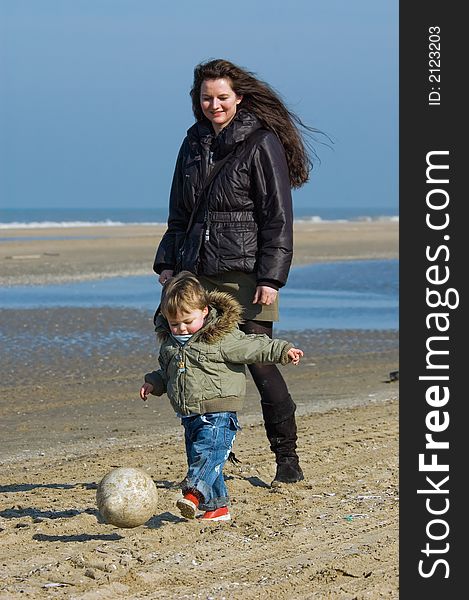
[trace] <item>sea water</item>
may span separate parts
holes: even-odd
[[[286,287],[280,290],[280,322],[275,324],[276,331],[315,329],[398,329],[399,265],[398,259],[384,260],[357,260],[324,263],[292,267]],[[1,306],[5,308],[25,309],[63,307],[123,307],[154,311],[160,300],[161,287],[157,282],[156,276],[135,276],[40,286],[14,286],[2,289]]]
[[[124,225],[148,225],[165,224],[167,220],[168,210],[167,204],[150,208],[30,208],[26,209],[0,208],[0,230],[19,228],[38,229],[49,228],[66,229],[72,227],[103,226],[116,227]],[[307,202],[296,202],[294,209],[296,221],[311,221],[315,222],[328,221],[398,220],[396,208],[386,207],[313,207]]]

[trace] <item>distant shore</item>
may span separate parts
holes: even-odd
[[[36,285],[97,279],[118,276],[151,274],[155,250],[165,230],[165,226],[130,226],[29,229],[14,229],[2,230],[0,248],[0,285]],[[296,222],[294,230],[294,265],[331,261],[397,258],[399,250],[398,233],[400,223],[390,220],[379,221],[335,222]]]

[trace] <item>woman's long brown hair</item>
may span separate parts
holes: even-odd
[[[313,164],[308,149],[316,158],[316,154],[302,134],[301,129],[307,135],[321,132],[305,125],[300,118],[287,108],[277,92],[266,83],[260,80],[252,73],[226,60],[216,59],[199,64],[195,67],[193,85],[190,92],[193,112],[197,122],[205,119],[200,103],[200,96],[201,86],[204,80],[225,78],[230,81],[233,91],[244,99],[238,106],[246,109],[257,117],[265,128],[274,132],[281,142],[284,148],[289,171],[291,188],[298,188],[308,181]]]

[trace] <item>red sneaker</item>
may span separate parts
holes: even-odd
[[[189,492],[184,495],[184,497],[178,500],[176,504],[177,507],[180,511],[183,517],[190,519],[194,519],[196,515],[199,503],[199,499],[192,493]]]
[[[198,519],[202,521],[229,521],[231,518],[228,507],[224,506],[211,511],[207,511],[202,515]]]

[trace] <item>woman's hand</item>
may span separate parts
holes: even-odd
[[[160,284],[163,285],[170,279],[173,277],[174,270],[163,270],[159,276],[159,280],[158,278]]]
[[[257,286],[253,300],[253,304],[270,305],[274,303],[277,297],[278,291],[270,287],[266,286]]]

